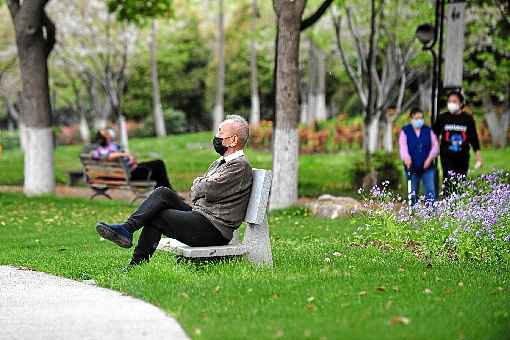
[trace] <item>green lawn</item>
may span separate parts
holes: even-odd
[[[100,240],[93,227],[97,220],[120,221],[134,208],[123,202],[97,201],[48,197],[28,199],[19,194],[0,194],[0,263],[22,266],[79,280],[93,279],[101,286],[112,288],[143,299],[161,307],[176,318],[193,338],[202,339],[276,338],[297,339],[308,337],[319,339],[504,339],[510,334],[510,264],[490,265],[481,263],[457,262],[447,264],[419,262],[408,252],[385,252],[372,248],[351,247],[349,238],[355,226],[348,220],[325,220],[309,217],[303,210],[291,209],[275,212],[270,217],[271,240],[273,245],[274,269],[258,269],[243,261],[198,265],[183,263],[177,264],[173,255],[158,252],[152,262],[126,273],[121,270],[130,258],[130,252]],[[203,163],[191,158],[187,161],[198,169]],[[266,163],[265,155],[256,154],[255,162]],[[149,147],[149,143],[136,146],[138,152]]]

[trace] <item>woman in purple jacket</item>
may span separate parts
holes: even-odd
[[[437,196],[435,188],[435,182],[436,170],[433,164],[433,160],[437,157],[439,150],[439,144],[436,136],[430,127],[424,124],[424,116],[421,109],[415,108],[410,113],[411,123],[404,126],[401,131],[399,139],[400,151],[400,155],[406,169],[406,176],[411,179],[411,198],[412,204],[416,204],[419,191],[420,182],[423,181],[425,192],[425,199],[430,202],[436,200]]]

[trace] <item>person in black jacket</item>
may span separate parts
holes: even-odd
[[[466,176],[469,168],[470,150],[470,146],[473,148],[476,158],[475,168],[479,168],[482,164],[480,149],[480,145],[477,133],[475,122],[472,116],[464,111],[464,97],[459,91],[453,91],[448,94],[448,112],[440,114],[433,127],[433,131],[440,139],[440,154],[445,186],[445,194],[451,194],[454,188],[452,177],[457,176]]]

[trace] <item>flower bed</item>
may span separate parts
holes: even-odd
[[[359,191],[364,197],[363,208],[357,213],[355,221],[359,226],[354,234],[354,245],[362,246],[373,245],[386,249],[406,249],[412,252],[419,258],[426,260],[436,259],[449,260],[464,259],[482,261],[510,261],[510,173],[494,172],[471,179],[456,178],[455,183],[459,192],[432,204],[422,199],[410,210],[405,200],[387,189],[387,185],[373,187],[369,192]]]

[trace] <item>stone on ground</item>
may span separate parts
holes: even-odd
[[[350,197],[336,197],[328,194],[320,196],[317,200],[311,202],[306,205],[311,211],[315,216],[323,217],[333,219],[351,216],[352,210],[360,207],[361,203],[355,199]]]

